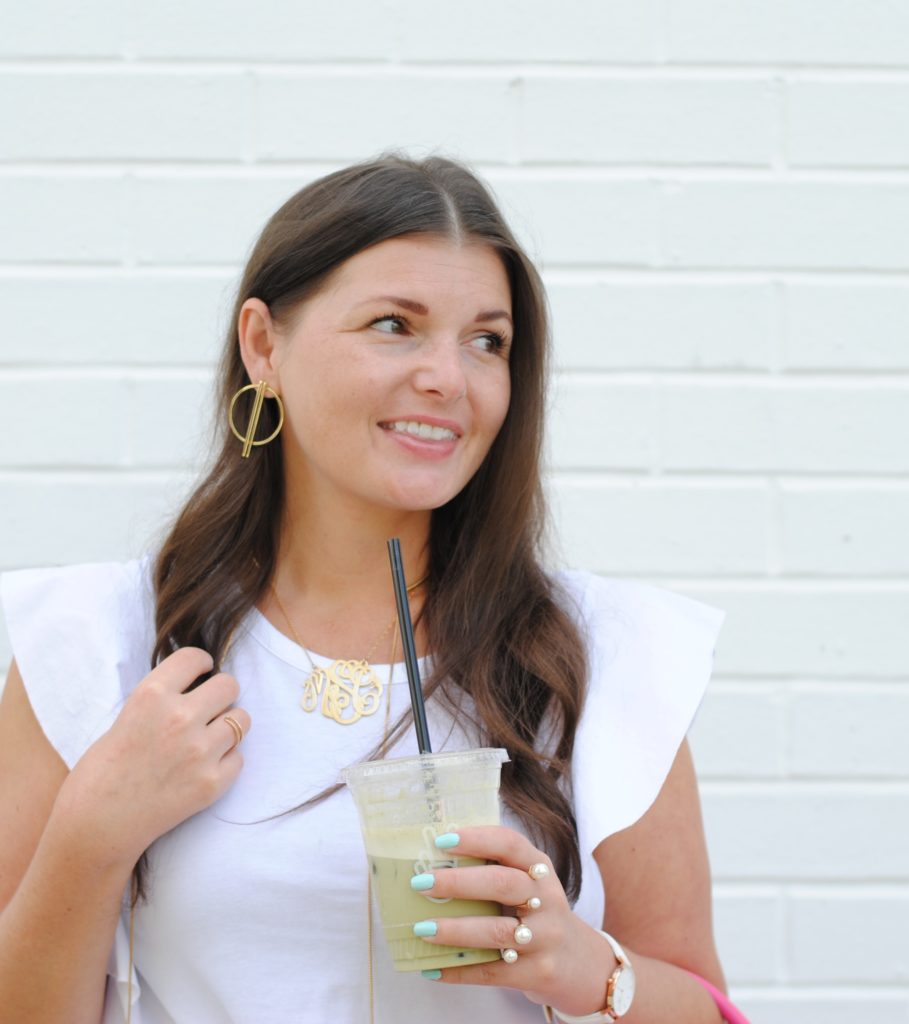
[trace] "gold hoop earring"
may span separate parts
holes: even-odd
[[[263,379],[256,384],[250,384],[238,390],[234,395],[230,404],[228,416],[230,428],[235,437],[243,443],[241,457],[248,458],[252,447],[268,444],[280,433],[284,420],[284,408],[280,397]],[[277,428],[267,437],[260,440],[254,440],[265,397],[266,391],[277,401],[279,418]],[[246,433],[242,434],[238,431],[233,418],[235,406],[241,395],[250,390],[255,390],[256,394]]]

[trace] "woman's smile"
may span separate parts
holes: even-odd
[[[387,432],[393,441],[419,457],[433,459],[444,459],[454,452],[463,431],[458,423],[433,417],[405,416],[389,422],[379,423],[380,428]]]

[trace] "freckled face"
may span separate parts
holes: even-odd
[[[480,243],[457,244],[440,236],[412,235],[384,241],[346,260],[317,295],[305,303],[288,333],[280,337],[276,354],[277,384],[285,404],[284,450],[287,481],[309,500],[355,499],[367,505],[417,511],[440,507],[461,491],[482,463],[504,420],[510,399],[511,294],[505,267],[493,249]]]

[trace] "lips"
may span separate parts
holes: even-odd
[[[453,425],[444,424],[420,419],[401,419],[378,424],[383,429],[393,433],[406,435],[421,440],[454,442],[461,436],[461,432]]]

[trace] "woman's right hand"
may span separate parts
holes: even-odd
[[[220,672],[190,692],[184,692],[201,675],[213,669],[212,657],[200,648],[184,647],[168,656],[143,679],[129,697],[111,728],[87,750],[71,771],[59,793],[55,812],[63,814],[74,841],[89,849],[93,862],[132,866],[154,840],[219,798],[234,782],[242,766],[242,757],[235,745],[235,731],[223,718],[228,713],[247,734],[251,719],[245,710],[231,706],[240,694],[236,678]]]

